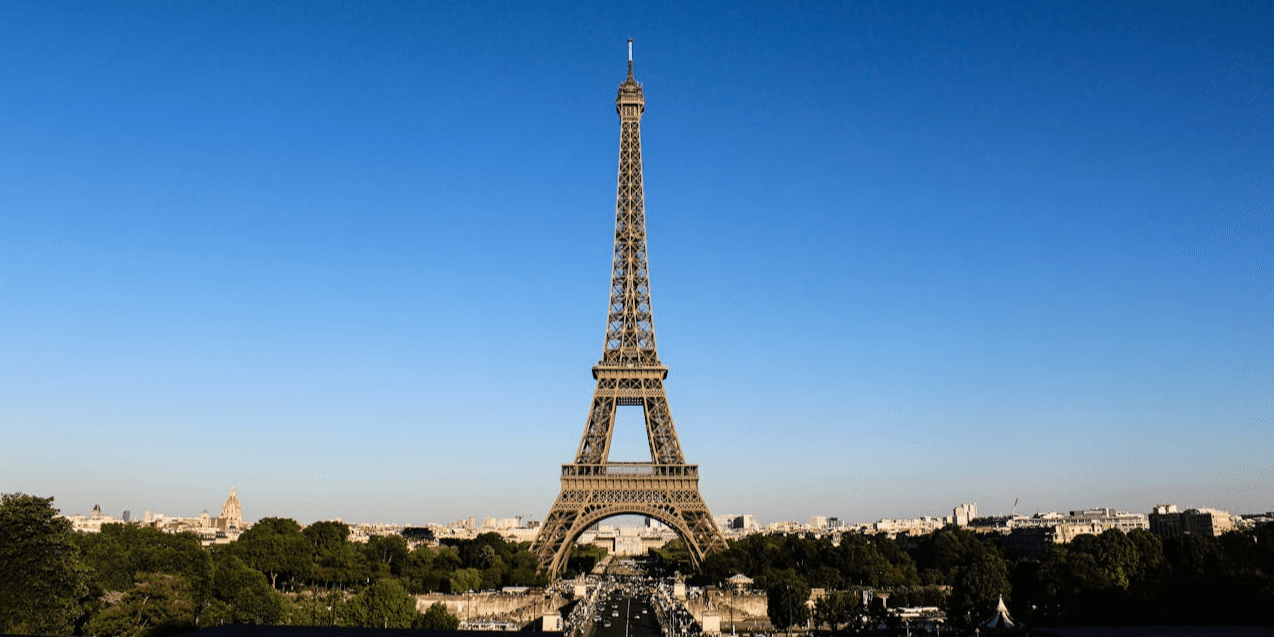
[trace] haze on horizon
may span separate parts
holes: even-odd
[[[0,491],[52,496],[64,513],[217,510],[235,483],[247,516],[424,523],[472,516],[542,518],[579,443],[602,343],[613,225],[619,124],[612,105],[631,36],[647,104],[642,130],[655,325],[677,432],[712,512],[803,520],[816,513],[853,521],[949,514],[952,505],[975,500],[983,514],[1109,506],[1143,513],[1158,501],[1247,512],[1274,510],[1274,268],[1270,67],[1274,5],[1257,2],[939,6],[860,3],[819,7],[734,3],[553,8],[479,3],[140,3],[119,5],[9,3],[0,7],[0,299]],[[619,460],[640,460],[641,435],[620,425]]]

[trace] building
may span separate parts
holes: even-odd
[[[1175,504],[1157,504],[1149,516],[1149,530],[1160,537],[1173,537],[1185,534],[1192,534],[1218,536],[1235,529],[1234,519],[1228,512],[1210,508],[1179,510]]]
[[[1038,513],[1030,517],[1016,516],[1008,518],[1006,525],[1008,529],[1045,527],[1054,529],[1059,537],[1058,542],[1068,542],[1076,536],[1086,534],[1100,534],[1108,530],[1114,529],[1127,533],[1135,529],[1149,529],[1147,516],[1108,508],[1097,508],[1069,512],[1065,515],[1056,512]]]
[[[952,518],[937,518],[926,516],[920,518],[910,519],[882,519],[870,526],[874,532],[887,534],[891,537],[901,534],[915,536],[924,535],[938,530],[952,523]]]
[[[227,499],[223,505],[220,516],[216,520],[215,527],[222,531],[229,532],[232,528],[236,533],[244,527],[243,522],[242,508],[236,493],[236,488],[233,484]],[[204,514],[206,517],[207,513],[205,510]]]
[[[977,503],[963,503],[953,509],[953,513],[952,518],[953,522],[956,526],[965,527],[974,519],[978,517],[977,512]]]
[[[220,516],[214,517],[205,509],[196,517],[170,517],[160,513],[152,514],[147,510],[144,525],[170,533],[192,533],[198,536],[204,545],[226,543],[236,540],[250,525],[243,521],[242,507],[237,495],[235,486],[233,485],[221,511]]]
[[[62,516],[70,521],[74,531],[89,533],[99,533],[103,524],[120,523],[122,521],[102,513],[100,505],[95,505],[91,513],[87,516],[80,514],[69,516]]]
[[[124,511],[122,520],[103,514],[100,505],[96,505],[89,516],[79,515],[65,516],[71,523],[73,529],[80,532],[98,533],[104,524],[137,524],[151,527],[169,533],[177,533],[188,532],[197,535],[205,544],[229,542],[237,539],[238,535],[249,526],[242,521],[242,509],[233,484],[229,496],[222,508],[220,517],[213,518],[206,509],[197,517],[171,517],[146,510],[142,520],[133,519],[129,511]]]
[[[1067,543],[1082,535],[1099,535],[1112,529],[1127,533],[1137,529],[1149,529],[1148,516],[1107,508],[1090,509],[1071,511],[1065,514],[1054,512],[1038,513],[1030,517],[1019,515],[981,517],[970,520],[968,526],[972,531],[986,533],[998,533],[1004,536],[1005,546],[1012,554],[1038,558],[1049,544]]]
[[[757,521],[754,515],[721,515],[714,518],[718,526],[724,534],[730,537],[740,537],[761,531],[761,526]]]

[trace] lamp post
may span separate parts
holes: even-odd
[[[730,582],[730,613],[731,631],[732,635],[735,635],[734,611],[735,603],[734,594],[735,596],[734,584]]]

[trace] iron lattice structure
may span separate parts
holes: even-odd
[[[658,359],[654,332],[647,255],[640,130],[645,104],[642,87],[632,76],[631,40],[627,79],[620,85],[616,105],[621,125],[613,266],[606,336],[602,358],[591,370],[597,383],[575,462],[562,466],[562,489],[539,531],[533,547],[542,571],[554,579],[560,574],[578,537],[594,523],[613,516],[628,514],[648,516],[667,524],[686,542],[695,568],[709,552],[726,549],[726,543],[699,492],[697,466],[685,463],[663,386],[669,370]],[[651,462],[609,462],[617,407],[638,406],[643,408]]]

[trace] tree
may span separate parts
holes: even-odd
[[[572,549],[567,561],[567,574],[573,577],[577,573],[589,573],[600,562],[606,557],[607,550],[598,546],[577,544]],[[671,561],[666,554],[676,552],[676,548],[669,548],[680,540],[672,540],[666,544],[664,548],[655,551],[656,555],[660,556],[663,562],[676,562],[674,557]],[[568,576],[564,574],[564,579]]]
[[[845,582],[874,587],[910,585],[917,583],[916,566],[909,555],[901,550],[895,542],[882,534],[871,537],[857,533],[844,533],[839,546],[835,551],[835,559]]]
[[[342,522],[334,521],[321,521],[310,524],[301,533],[310,541],[314,548],[316,562],[321,561],[321,558],[339,553],[340,546],[347,542],[350,533],[348,525]]]
[[[58,511],[52,505],[53,498],[43,498],[16,493],[3,495],[0,499],[0,633],[27,634],[71,634],[77,619],[82,613],[81,599],[87,595],[89,576],[73,537],[70,521],[57,517]]]
[[[804,624],[809,618],[809,609],[807,605],[811,592],[809,585],[792,571],[777,571],[767,578],[766,586],[767,596],[767,614],[774,628],[786,630],[793,626]]]
[[[349,531],[349,527],[342,522],[328,521],[320,521],[309,525],[302,532],[313,547],[313,561],[315,565],[315,576],[324,581],[340,580],[344,582],[348,565],[347,555]]]
[[[369,537],[364,549],[365,554],[375,572],[373,576],[379,575],[383,576],[391,574],[397,576],[401,574],[401,569],[409,553],[406,541],[400,535],[376,535]]]
[[[1158,578],[1162,576],[1161,571],[1165,568],[1162,542],[1159,537],[1144,529],[1134,529],[1128,533],[1128,538],[1136,549],[1138,557],[1138,564],[1133,574],[1134,580],[1144,585],[1149,580]]]
[[[1010,585],[1006,565],[1002,558],[995,552],[983,549],[970,557],[968,562],[956,569],[951,593],[948,599],[948,616],[954,621],[965,621],[971,624],[981,620],[983,615],[990,615],[1000,597],[1008,598]]]
[[[225,623],[257,625],[271,625],[280,623],[286,612],[285,599],[268,583],[264,574],[249,567],[236,556],[226,555],[218,561],[213,586],[214,595],[225,604],[225,614],[218,618]]]
[[[298,596],[292,607],[288,623],[303,626],[337,626],[348,614],[344,597],[340,591],[333,589],[325,592],[312,590],[305,594]]]
[[[114,637],[156,637],[192,631],[195,627],[195,604],[193,592],[185,579],[177,575],[157,573],[147,573],[142,575],[136,585],[117,602],[100,612],[86,627],[87,632],[94,635],[108,635]]]
[[[816,601],[814,609],[814,620],[816,625],[825,625],[834,633],[840,633],[842,625],[853,625],[860,616],[862,612],[860,595],[853,592],[843,591],[835,591],[828,593]]]
[[[351,618],[357,626],[371,628],[411,628],[417,621],[419,614],[416,610],[414,597],[410,596],[397,579],[381,579],[364,589],[350,601],[349,608]]]
[[[433,542],[435,538],[434,532],[430,529],[426,527],[407,527],[402,530],[401,535],[410,542]]]
[[[419,619],[415,627],[426,630],[449,631],[454,631],[458,629],[460,621],[459,618],[449,613],[442,602],[434,602]]]
[[[236,544],[236,550],[248,565],[268,575],[272,587],[277,590],[279,577],[283,576],[285,580],[308,576],[313,566],[311,542],[302,534],[299,524],[288,518],[265,518],[258,522],[240,536]]]
[[[538,560],[534,554],[530,552],[528,545],[519,545],[517,552],[512,557],[508,565],[510,569],[508,584],[514,586],[543,586],[546,582],[544,576],[538,573]]]
[[[1140,569],[1140,558],[1136,544],[1119,529],[1110,529],[1097,536],[1096,556],[1098,562],[1108,573],[1112,584],[1122,590],[1128,590],[1132,577],[1136,575]]]
[[[457,594],[472,590],[480,590],[482,582],[482,573],[476,569],[472,568],[466,568],[462,569],[458,569],[450,574],[449,578],[450,586],[450,593]]]
[[[401,569],[401,576],[411,593],[421,593],[438,589],[440,578],[435,572],[434,563],[435,552],[428,547],[420,546],[409,553]]]
[[[917,566],[927,584],[949,584],[953,581],[957,568],[982,551],[981,543],[974,533],[953,525],[949,525],[932,533],[927,534],[918,539],[914,553]]]
[[[149,573],[164,573],[184,576],[198,600],[206,597],[214,568],[210,555],[201,545],[198,537],[191,533],[166,533],[155,528],[124,524],[104,524],[98,533],[75,534],[75,539],[84,555],[85,564],[93,570],[93,581],[105,590],[122,592],[130,590],[142,575]]]

